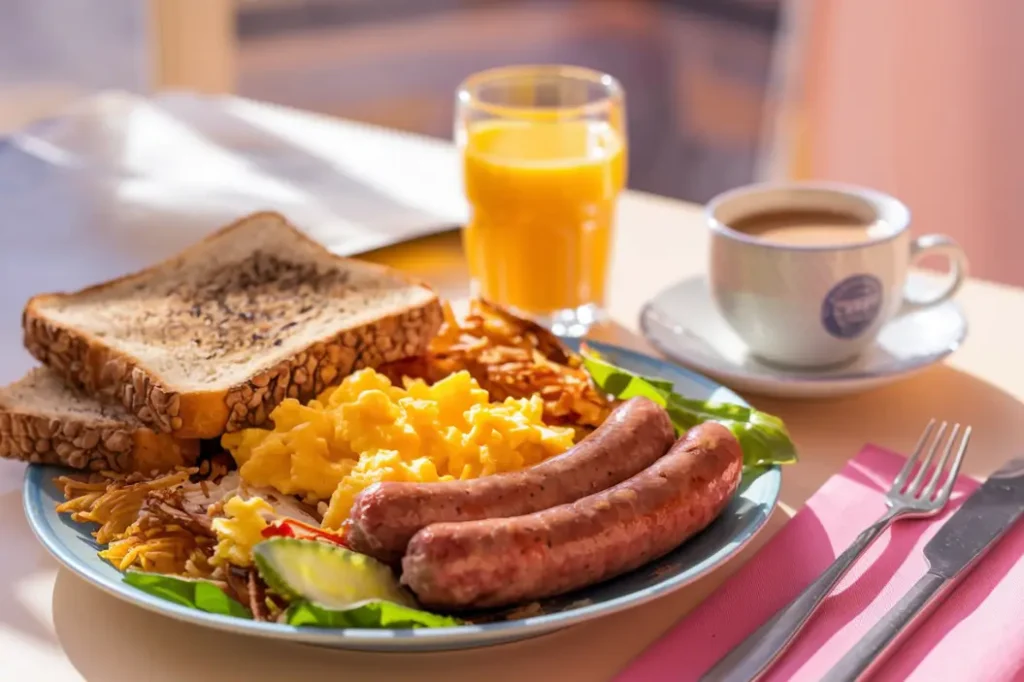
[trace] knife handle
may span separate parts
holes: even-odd
[[[927,572],[901,599],[823,678],[821,682],[851,682],[865,680],[882,664],[902,640],[914,630],[926,617],[931,609],[939,602],[939,598],[952,581],[939,575]]]

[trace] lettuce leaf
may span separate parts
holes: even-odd
[[[718,421],[735,435],[743,450],[745,472],[752,473],[760,469],[778,464],[790,464],[797,461],[796,449],[781,418],[737,404],[704,401],[688,398],[674,392],[672,382],[636,374],[607,362],[591,349],[584,347],[581,352],[584,366],[598,387],[619,400],[640,396],[646,397],[665,407],[679,434],[705,421]]]
[[[193,580],[167,575],[133,570],[125,573],[123,578],[125,582],[145,592],[180,605],[215,614],[251,619],[252,615],[248,608],[229,596],[216,585],[204,580]]]
[[[289,625],[329,628],[400,628],[451,627],[461,625],[462,621],[453,617],[435,614],[382,600],[365,601],[340,610],[327,608],[305,600],[292,602],[285,613],[285,620]],[[210,613],[252,619],[249,609],[225,593],[216,585],[208,581],[187,579],[168,575],[132,570],[123,574],[125,582],[147,593],[180,605]]]
[[[286,623],[296,626],[310,626],[328,628],[394,628],[399,629],[414,628],[451,627],[461,625],[461,621],[453,617],[435,614],[382,600],[374,600],[361,603],[342,610],[329,609],[307,601],[299,601],[292,604],[286,612]]]

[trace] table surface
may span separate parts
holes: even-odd
[[[785,470],[781,502],[766,528],[748,548],[720,570],[671,596],[608,618],[521,643],[465,652],[397,655],[337,651],[252,639],[194,627],[148,612],[107,595],[59,567],[35,539],[24,519],[20,492],[23,467],[19,462],[0,463],[0,680],[277,680],[293,678],[298,664],[309,679],[330,675],[331,680],[490,680],[607,680],[746,561],[828,477],[868,441],[907,452],[929,417],[954,420],[975,426],[974,441],[963,469],[971,475],[985,476],[1015,452],[1024,438],[1024,363],[1017,362],[1012,335],[1024,314],[1024,291],[971,280],[958,295],[972,325],[967,343],[945,363],[896,384],[857,396],[805,402],[746,396],[756,405],[785,419],[802,455],[800,463]],[[626,192],[620,204],[609,307],[613,322],[595,331],[596,338],[651,351],[636,334],[638,312],[645,301],[672,282],[704,271],[707,245],[699,207],[648,195]],[[450,298],[466,295],[466,271],[457,233],[445,233],[371,254],[369,258],[417,272]],[[21,241],[4,231],[5,246],[0,248],[0,304],[14,272],[31,276],[24,264],[44,259],[45,234]],[[0,316],[12,333],[2,335],[0,348],[11,349],[17,335],[15,306],[10,300]],[[28,355],[0,352],[0,377],[22,371]],[[54,288],[49,281],[22,282],[12,290]]]

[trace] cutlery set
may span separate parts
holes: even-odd
[[[854,542],[805,590],[705,673],[701,682],[747,682],[760,679],[787,650],[829,594],[857,560],[889,526],[898,520],[936,516],[945,508],[970,441],[971,428],[955,424],[947,435],[948,423],[937,426],[932,419],[886,495],[887,511],[881,518],[858,535]],[[945,523],[923,549],[929,570],[907,593],[823,678],[825,682],[849,682],[867,679],[926,617],[935,607],[1024,513],[1024,458],[1008,462],[981,485]]]

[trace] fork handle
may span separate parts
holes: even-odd
[[[701,682],[750,682],[759,678],[788,647],[823,601],[860,556],[894,520],[898,515],[890,511],[859,534],[852,544],[812,583],[797,597],[719,661],[701,677]]]
[[[825,676],[821,682],[853,682],[867,679],[887,658],[890,653],[924,620],[952,583],[948,578],[929,572],[917,582],[908,592]]]

